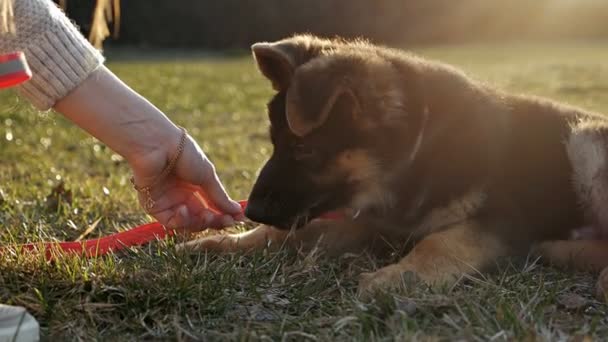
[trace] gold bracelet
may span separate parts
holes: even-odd
[[[175,154],[168,164],[163,170],[159,176],[149,185],[141,187],[137,186],[135,183],[134,177],[131,177],[130,180],[135,190],[144,195],[145,198],[144,207],[147,211],[151,210],[154,206],[156,202],[152,199],[151,192],[152,188],[172,172],[184,149],[186,141],[187,135],[187,131],[184,127],[179,127],[182,132],[181,138],[177,150]]]

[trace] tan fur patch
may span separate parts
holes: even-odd
[[[469,220],[484,203],[486,196],[484,192],[480,190],[475,190],[467,193],[462,198],[451,201],[448,205],[442,208],[437,208],[433,210],[423,218],[421,222],[417,225],[413,233],[414,237],[420,237],[428,235],[432,233],[440,231],[446,227]]]
[[[358,149],[354,149],[345,151],[338,155],[326,173],[315,177],[316,181],[322,184],[334,182],[339,179],[343,179],[357,187],[357,192],[350,205],[355,210],[362,210],[372,206],[385,207],[389,206],[392,200],[390,193],[383,186],[380,181],[382,173],[377,162],[366,151]]]
[[[477,274],[496,258],[506,254],[508,249],[496,236],[489,234],[480,234],[481,228],[475,221],[467,221],[451,226],[443,231],[431,234],[415,245],[411,252],[398,262],[382,268],[375,272],[361,274],[359,285],[360,294],[364,294],[380,289],[396,288],[403,287],[403,273],[411,272],[424,282],[430,285],[438,285],[449,284],[457,280],[464,274]]]
[[[340,154],[337,159],[338,168],[345,171],[349,182],[364,182],[378,178],[380,172],[377,163],[370,157],[368,153],[363,150],[349,150]]]
[[[368,153],[360,149],[350,149],[339,154],[323,174],[315,175],[314,179],[320,184],[332,183],[339,179],[345,179],[349,182],[366,182],[370,180],[378,178],[380,174],[377,164]]]
[[[436,278],[442,278],[445,272],[454,275],[460,273],[473,273],[478,271],[489,261],[493,260],[498,255],[502,255],[505,249],[501,242],[495,236],[479,234],[481,228],[474,221],[466,221],[452,225],[446,230],[431,234],[420,242],[400,263],[409,264],[420,273],[434,274]]]
[[[536,252],[549,262],[557,266],[568,267],[570,266],[578,269],[598,271],[608,266],[608,241],[592,240],[562,240],[558,241],[549,241],[541,243],[536,247]]]
[[[377,163],[365,152],[360,149],[355,151],[348,151],[342,154],[338,159],[338,164],[341,169],[346,171],[347,178],[349,182],[355,182],[358,187],[357,193],[354,197],[351,203],[351,207],[355,210],[363,210],[372,206],[386,207],[389,206],[392,199],[389,192],[383,186],[380,182],[381,176],[381,172]]]

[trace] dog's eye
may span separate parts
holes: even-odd
[[[296,144],[294,147],[294,158],[298,161],[308,160],[315,157],[317,154],[315,149],[308,146],[306,146],[302,144]]]

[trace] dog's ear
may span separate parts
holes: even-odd
[[[290,130],[299,137],[306,135],[316,128],[321,126],[328,118],[332,111],[339,110],[354,118],[358,116],[360,109],[359,103],[355,94],[343,77],[331,72],[331,68],[320,68],[315,65],[307,64],[298,69],[293,76],[293,81],[286,94],[286,117]]]
[[[256,43],[251,46],[252,53],[257,64],[258,68],[263,75],[270,80],[275,90],[280,91],[286,90],[289,86],[290,82],[297,67],[320,55],[322,50],[330,46],[333,43],[330,41],[306,35],[301,35],[274,42],[262,42]]]
[[[296,66],[296,63],[292,55],[290,47],[286,44],[278,42],[276,43],[257,43],[252,45],[251,47],[254,58],[261,73],[270,80],[275,90],[279,91],[284,90],[288,87]]]

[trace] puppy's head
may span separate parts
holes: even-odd
[[[408,93],[415,81],[402,78],[411,70],[397,68],[388,50],[381,50],[362,42],[350,43],[326,40],[308,36],[296,36],[291,38],[271,43],[257,43],[252,46],[254,57],[262,74],[270,80],[276,92],[268,105],[273,153],[262,169],[250,195],[246,215],[252,220],[286,229],[297,227],[327,211],[347,207],[358,210],[373,206],[390,206],[391,190],[386,188],[390,178],[406,164],[415,147],[422,116],[416,97]]]

